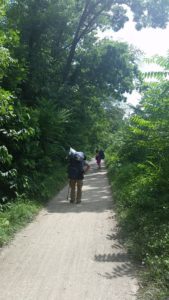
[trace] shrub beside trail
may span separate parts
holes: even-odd
[[[168,137],[169,127],[169,122],[168,97],[166,93],[167,83],[161,83],[151,84],[144,96],[139,108],[128,120],[124,121],[123,127],[113,136],[112,143],[108,148],[106,156],[110,182],[111,182],[120,222],[128,250],[139,263],[143,272],[144,289],[148,292],[149,286],[151,291],[149,297],[144,299],[166,299],[169,295],[169,197],[169,141]]]

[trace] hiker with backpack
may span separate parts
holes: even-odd
[[[101,167],[101,160],[105,158],[104,151],[102,149],[98,150],[97,148],[95,157],[99,170]]]
[[[101,159],[99,154],[99,150],[96,150],[96,155],[95,156],[96,162],[98,166],[99,170],[101,167]]]
[[[70,190],[70,203],[81,203],[82,192],[82,188],[83,184],[84,174],[88,171],[90,167],[88,163],[86,162],[86,158],[83,152],[70,151],[69,156],[68,174]]]

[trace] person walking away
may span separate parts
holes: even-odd
[[[71,197],[70,203],[81,203],[82,194],[82,190],[84,175],[89,169],[90,167],[88,163],[86,162],[86,158],[84,154],[83,157],[78,155],[78,153],[71,153],[69,159],[68,174],[70,190],[70,199]]]
[[[96,154],[95,158],[99,169],[101,168],[101,159],[99,154],[99,150],[96,150]]]
[[[104,152],[101,148],[99,151],[99,155],[101,160],[104,160],[105,156]]]

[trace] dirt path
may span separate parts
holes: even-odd
[[[136,300],[137,282],[134,276],[134,271],[125,251],[118,241],[115,214],[112,209],[113,205],[105,168],[97,170],[95,164],[92,164],[91,170],[85,178],[83,190],[83,200],[82,204],[76,205],[69,204],[66,200],[67,188],[64,189],[56,198],[52,200],[47,209],[42,210],[34,222],[30,224],[18,234],[9,246],[4,248],[0,255],[0,299],[4,300],[101,300]]]

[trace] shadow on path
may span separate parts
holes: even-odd
[[[82,203],[77,205],[78,204],[70,204],[67,199],[68,189],[67,185],[48,205],[46,210],[50,213],[66,213],[97,212],[99,213],[112,209],[113,204],[112,201],[112,197],[109,183],[108,183],[105,166],[101,169],[97,169],[92,164],[90,172],[85,176],[83,187],[82,199]]]
[[[111,234],[109,234],[105,237],[110,241],[112,241],[112,246],[111,244],[112,251],[113,253],[96,254],[94,258],[96,262],[103,263],[112,263],[114,264],[113,268],[111,272],[99,273],[97,274],[100,276],[110,280],[111,279],[125,276],[129,277],[133,279],[136,277],[136,270],[134,267],[133,263],[131,263],[131,258],[125,250],[121,239],[118,226],[116,226],[113,231],[115,231]]]
[[[113,222],[112,223],[113,232],[105,233],[105,237],[110,243],[110,253],[98,253],[94,255],[94,262],[101,264],[111,264],[113,266],[112,271],[103,273],[97,272],[98,275],[107,279],[111,279],[126,276],[131,278],[135,278],[135,271],[132,264],[130,262],[130,258],[125,251],[120,239],[118,227],[114,225],[115,217],[113,210],[114,206],[110,186],[107,177],[106,170],[104,166],[99,170],[92,164],[91,170],[85,177],[83,189],[82,203],[77,205],[78,204],[70,204],[66,199],[68,188],[68,186],[55,198],[50,202],[47,208],[49,213],[61,213],[65,214],[70,213],[100,213],[108,211],[111,214],[106,218]]]

